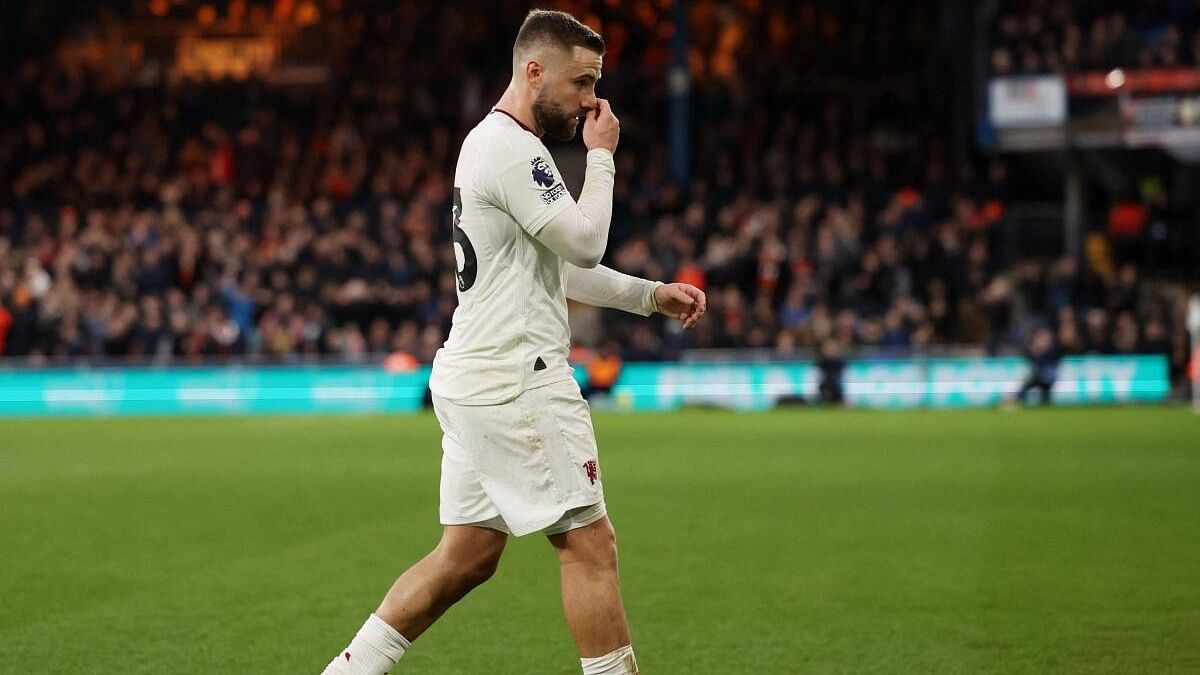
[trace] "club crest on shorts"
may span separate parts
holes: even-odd
[[[590,460],[583,463],[582,465],[591,484],[594,485],[598,477],[598,465],[596,460]]]
[[[539,156],[531,160],[532,170],[532,179],[538,185],[544,188],[549,188],[554,185],[556,178],[548,162]]]

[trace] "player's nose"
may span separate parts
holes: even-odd
[[[597,105],[597,97],[593,94],[589,94],[584,97],[581,106],[585,113],[585,114],[596,109]]]

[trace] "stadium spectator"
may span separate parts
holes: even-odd
[[[824,341],[821,346],[817,366],[820,373],[820,381],[818,387],[818,395],[821,402],[830,405],[841,405],[844,401],[843,376],[846,365],[842,347],[836,339],[831,338]]]
[[[1016,395],[1016,399],[1026,403],[1029,393],[1035,389],[1040,390],[1040,400],[1042,405],[1049,405],[1052,400],[1052,390],[1056,380],[1060,354],[1056,347],[1053,333],[1045,327],[1039,327],[1033,331],[1027,345],[1025,354],[1030,366],[1030,373]]]
[[[997,75],[1054,73],[1064,74],[1085,71],[1106,71],[1116,68],[1169,68],[1200,65],[1200,32],[1196,30],[1199,15],[1187,2],[1099,3],[1077,0],[1008,0],[1003,3],[992,33],[991,71]]]
[[[618,381],[623,364],[620,355],[619,344],[609,340],[597,353],[593,354],[583,363],[587,373],[587,386],[583,393],[586,398],[590,399],[597,394],[605,395],[610,393],[613,387]]]

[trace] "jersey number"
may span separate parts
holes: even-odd
[[[457,267],[456,274],[459,291],[464,292],[470,289],[474,285],[477,276],[478,264],[476,253],[466,233],[460,228],[462,205],[460,188],[454,186],[453,191],[452,220],[452,229]]]

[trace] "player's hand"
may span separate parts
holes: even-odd
[[[585,114],[583,133],[583,139],[586,146],[589,150],[601,148],[614,152],[618,144],[620,131],[618,119],[613,113],[609,102],[605,99],[597,98],[596,107]]]
[[[692,285],[680,283],[673,283],[660,286],[654,291],[654,297],[660,312],[683,321],[683,329],[689,329],[695,326],[705,313],[706,307],[706,297],[704,292]]]

